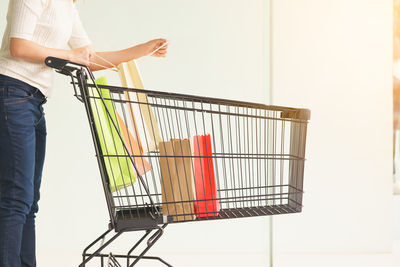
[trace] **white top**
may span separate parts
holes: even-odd
[[[51,96],[51,87],[53,80],[53,75],[54,71],[43,63],[34,63],[12,57],[10,53],[10,38],[20,38],[33,41],[38,44],[46,47],[53,48],[64,49],[67,44],[73,49],[89,45],[91,43],[82,25],[75,5],[72,0],[10,0],[7,17],[7,25],[4,34],[0,51],[0,74],[6,75],[23,81],[39,89],[45,96]]]

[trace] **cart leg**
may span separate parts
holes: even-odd
[[[151,232],[151,230],[147,230],[145,234],[142,237],[129,251],[127,255],[127,266],[130,266],[130,258],[134,256],[131,256],[132,253],[143,241]]]
[[[161,228],[160,226],[157,231],[149,238],[147,242],[147,246],[142,252],[139,256],[133,256],[131,255],[132,253],[138,246],[151,232],[152,231],[146,231],[145,235],[136,243],[128,253],[127,264],[128,267],[132,267],[136,265],[141,259],[145,259],[158,260],[164,264],[169,267],[174,267],[159,257],[145,256],[144,256],[153,245],[160,239],[164,232],[164,230],[167,225],[168,224],[164,224]],[[134,262],[130,265],[130,258],[135,258]]]
[[[84,250],[83,256],[84,260],[83,261],[79,266],[80,267],[85,267],[85,264],[90,261],[93,257],[100,255],[100,252],[117,238],[122,234],[122,232],[118,232],[109,240],[105,243],[98,249],[93,253],[89,255],[86,253],[89,248],[91,247],[106,236],[111,230],[108,230],[108,231],[98,238],[90,245]],[[88,256],[88,258],[85,257]]]
[[[113,230],[111,229],[109,230],[108,230],[104,233],[98,237],[98,238],[85,248],[82,254],[83,262],[85,262],[87,253],[88,250],[96,244],[96,243],[105,238],[105,236],[111,232]],[[80,267],[84,267],[86,265],[82,265],[81,263]],[[103,267],[103,262],[102,260],[102,264],[101,266]]]
[[[123,232],[123,231],[118,232],[113,236],[105,243],[100,245],[100,246],[96,251],[92,253],[88,253],[89,249],[93,248],[97,244],[109,234],[113,229],[107,231],[100,236],[87,247],[85,249],[82,255],[83,256],[83,260],[79,267],[85,267],[85,263],[86,264],[95,257],[100,257],[101,263],[101,267],[105,266],[105,264],[108,266],[118,267],[121,266],[116,258],[123,258],[127,260],[127,267],[132,267],[136,265],[141,259],[157,260],[169,267],[174,267],[159,257],[151,256],[144,256],[149,250],[161,237],[167,224],[165,224],[161,227],[156,228],[158,229],[147,230],[137,243],[130,249],[127,255],[101,254],[102,250],[104,249],[119,237]],[[137,256],[131,255],[136,248],[151,234],[153,230],[157,230],[147,239],[147,247]],[[133,258],[134,260],[132,264],[130,262]],[[103,261],[106,260],[106,263]]]

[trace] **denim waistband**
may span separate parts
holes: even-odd
[[[31,92],[32,94],[37,93],[43,97],[44,98],[46,98],[39,89],[25,82],[8,76],[1,74],[0,75],[0,87],[6,86],[9,85],[15,85],[15,84],[25,87],[23,88]]]

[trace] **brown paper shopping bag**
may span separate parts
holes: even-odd
[[[159,143],[160,157],[161,180],[162,194],[162,199],[163,203],[172,202],[174,203],[162,204],[163,215],[173,215],[173,220],[176,221],[196,220],[194,206],[196,198],[196,194],[192,168],[190,143],[188,139],[172,139],[171,141]]]
[[[162,140],[159,127],[152,108],[149,104],[147,96],[145,93],[129,92],[125,92],[125,96],[128,101],[139,102],[142,104],[132,103],[129,106],[129,111],[132,122],[136,127],[136,131],[135,135],[140,142],[144,153],[155,151],[157,150],[157,144]],[[144,89],[144,87],[138,67],[135,61],[131,61],[122,63],[118,66],[121,82],[124,87],[139,89]]]

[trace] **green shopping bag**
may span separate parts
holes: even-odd
[[[100,77],[95,82],[99,87],[101,95],[105,99],[104,104],[100,98],[96,88],[89,89],[89,96],[94,97],[89,99],[99,140],[102,154],[106,166],[106,170],[109,178],[110,190],[111,192],[115,192],[123,188],[125,188],[133,184],[136,180],[134,173],[132,164],[129,155],[125,149],[117,132],[121,133],[121,129],[114,104],[111,99],[111,95],[109,90],[101,87],[101,85],[107,85],[107,81],[105,77]],[[107,112],[106,106],[111,115],[111,119]],[[118,132],[114,125],[114,124],[118,127]]]

